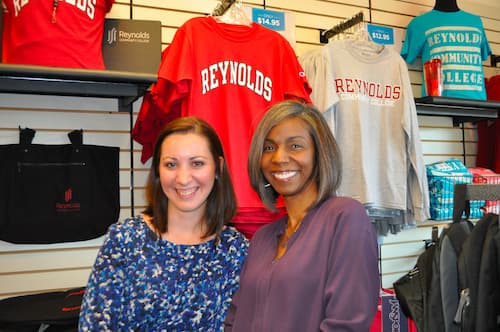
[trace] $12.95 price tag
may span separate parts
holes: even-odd
[[[393,28],[389,27],[381,26],[370,24],[368,24],[367,27],[368,32],[372,40],[377,43],[382,44],[389,45],[393,45],[394,43],[394,32]]]

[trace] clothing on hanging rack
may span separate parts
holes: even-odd
[[[248,26],[224,24],[219,23],[214,16],[192,18],[179,27],[172,41],[163,54],[162,61],[158,73],[158,80],[144,98],[132,132],[132,138],[142,145],[141,161],[146,162],[152,155],[152,147],[157,136],[164,124],[174,117],[191,115],[201,117],[211,124],[220,136],[224,147],[229,170],[233,179],[237,179],[233,185],[237,196],[239,212],[233,221],[237,229],[243,229],[246,235],[250,238],[258,227],[276,219],[277,215],[266,210],[256,193],[252,190],[248,177],[246,167],[240,167],[242,160],[246,160],[254,126],[272,104],[285,99],[296,99],[309,103],[311,90],[304,72],[290,43],[279,33],[255,23]],[[266,57],[255,57],[255,49],[266,49]]]
[[[354,197],[364,204],[377,229],[378,235],[387,235],[415,225],[429,217],[429,194],[418,129],[418,121],[406,64],[399,54],[390,47],[362,40],[348,38],[339,40],[332,40],[322,48],[302,54],[299,58],[313,91],[311,97],[314,103],[323,113],[341,147],[341,153],[346,156],[343,160],[343,169],[348,171],[338,190],[338,194]],[[373,130],[372,123],[384,124],[383,130]],[[391,149],[381,149],[380,146],[391,146]],[[353,135],[359,138],[353,142]]]

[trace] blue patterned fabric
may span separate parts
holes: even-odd
[[[222,232],[219,243],[213,240],[197,245],[177,245],[157,237],[150,229],[141,217],[134,217],[112,225],[99,252],[90,276],[82,304],[78,331],[171,331],[222,331],[226,313],[233,294],[238,287],[240,271],[248,250],[248,242],[243,235],[230,226]]]
[[[428,180],[430,200],[430,213],[431,219],[437,220],[452,219],[453,215],[454,188],[455,184],[469,184],[473,182],[473,176],[465,165],[460,161],[453,158],[448,160],[427,165],[426,169]],[[470,218],[479,218],[483,216],[483,212],[481,208],[486,201],[470,201]]]

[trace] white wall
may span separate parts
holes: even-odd
[[[143,190],[149,164],[140,164],[140,145],[129,146],[129,114],[117,112],[117,101],[112,99],[21,95],[0,93],[0,144],[16,143],[18,138],[18,127],[29,127],[38,130],[35,142],[58,144],[66,142],[66,133],[74,129],[84,129],[84,143],[119,146],[121,150],[120,159],[121,219],[131,214],[130,182],[130,152],[132,148],[134,165],[134,212],[139,212],[144,205]],[[33,293],[59,290],[85,285],[94,259],[102,238],[89,241],[48,245],[16,245],[0,241],[0,298]],[[397,33],[403,35],[406,26],[411,18],[431,8],[434,0],[337,0],[249,0],[243,4],[264,8],[290,11],[294,13],[296,22],[296,51],[298,56],[308,50],[322,47],[319,41],[319,29],[328,29],[361,11],[375,24],[394,27]],[[162,21],[162,43],[164,48],[169,44],[177,28],[191,17],[209,14],[218,5],[216,0],[134,0],[132,11],[129,1],[118,0],[108,17],[156,20]],[[437,223],[430,221],[414,229],[386,237],[381,248],[381,269],[384,287],[391,287],[394,281],[413,267],[419,254],[423,251],[424,239],[430,238],[432,225]],[[425,162],[428,163],[453,157],[462,158],[462,129],[453,127],[452,118],[442,117],[419,116],[419,121]],[[482,16],[487,36],[494,54],[500,55],[500,4],[489,0],[459,1],[461,8]],[[477,135],[473,124],[467,124],[464,130],[466,151],[466,163],[474,167],[476,151]],[[411,69],[410,76],[415,96],[419,97],[421,83],[420,72]],[[500,73],[500,69],[490,67],[487,60],[484,64],[486,78]],[[134,102],[134,118],[139,110],[141,100]],[[441,228],[446,223],[439,223]]]

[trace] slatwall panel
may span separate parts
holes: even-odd
[[[120,147],[120,204],[121,208],[120,219],[131,214],[130,169],[131,148],[129,131],[130,121],[128,113],[118,112],[118,104],[116,100],[95,98],[0,94],[0,144],[19,143],[19,127],[27,127],[37,130],[33,143],[38,144],[62,144],[69,143],[67,133],[75,129],[83,129],[83,143],[88,144]],[[33,292],[56,290],[62,288],[74,287],[85,284],[98,247],[102,242],[102,238],[93,240],[74,243],[47,245],[17,245],[0,241],[0,295],[4,297]],[[144,179],[138,171],[135,179],[143,183]]]
[[[131,146],[129,138],[129,114],[117,112],[117,102],[111,99],[4,94],[0,93],[0,144],[16,143],[18,138],[18,126],[37,129],[36,142],[51,144],[67,143],[66,133],[74,129],[84,129],[84,143],[120,146],[120,170],[121,220],[131,214],[131,186],[134,192],[134,212],[138,214],[144,206],[144,186],[149,165],[140,163],[141,146],[136,143]],[[0,241],[0,299],[11,296],[64,289],[85,285],[102,238],[89,241],[44,245],[15,245]],[[434,0],[327,0],[250,0],[243,3],[250,6],[294,12],[296,22],[296,41],[295,49],[297,54],[324,46],[319,42],[319,29],[328,29],[362,10],[365,18],[375,24],[391,26],[401,38],[410,19],[431,8]],[[177,28],[190,18],[211,13],[219,1],[213,0],[132,0],[117,0],[108,17],[158,20],[162,22],[162,49],[169,45]],[[425,162],[429,163],[450,158],[463,158],[464,153],[466,165],[475,166],[477,135],[474,124],[465,124],[464,128],[453,127],[452,118],[442,117],[419,116],[419,123]],[[447,224],[429,221],[416,228],[385,237],[380,248],[383,287],[391,287],[395,280],[412,268],[424,247],[424,240],[430,237],[432,225],[438,225],[441,229]],[[482,16],[487,36],[494,54],[500,54],[500,3],[492,4],[490,0],[459,1],[459,6],[463,9]],[[410,69],[409,73],[415,97],[420,95],[421,76],[418,69]],[[500,73],[500,69],[491,67],[488,60],[484,62],[486,78]],[[134,102],[134,120],[137,115],[141,100]],[[133,160],[133,185],[131,181],[131,151]]]

